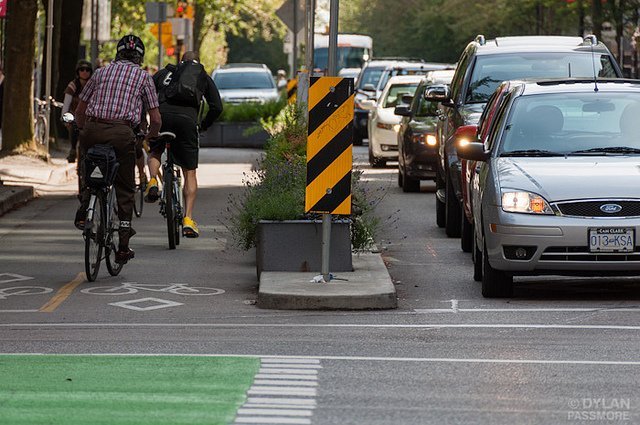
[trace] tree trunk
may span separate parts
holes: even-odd
[[[5,90],[4,90],[2,127],[3,137],[2,152],[17,151],[27,149],[36,150],[34,139],[33,116],[33,80],[35,49],[35,29],[38,7],[38,0],[9,0],[7,5],[6,44]]]
[[[195,4],[195,10],[193,26],[194,51],[200,54],[200,49],[202,42],[203,34],[201,34],[204,20],[205,13],[204,6],[197,2]]]
[[[603,10],[601,0],[593,0],[593,12],[592,16],[593,28],[593,34],[598,38],[596,39],[601,40],[601,34],[603,15]]]
[[[64,17],[57,26],[58,30],[56,32],[57,48],[54,52],[54,57],[58,57],[58,62],[53,74],[58,76],[54,80],[54,89],[52,92],[55,99],[61,102],[64,100],[64,92],[69,82],[75,78],[75,66],[79,57],[79,49],[81,33],[81,26],[83,3],[76,0],[62,0],[62,7],[60,15]],[[55,108],[52,120],[57,126],[58,134],[66,134],[66,129],[59,119],[61,109]]]

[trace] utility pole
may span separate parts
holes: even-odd
[[[99,15],[99,0],[91,0],[91,61],[94,68],[97,66],[98,52]]]
[[[305,64],[310,77],[313,71],[314,65],[313,50],[314,52],[314,41],[315,19],[315,10],[316,0],[306,0],[306,8],[307,16],[306,23],[306,35],[305,58],[306,56]]]
[[[293,25],[292,48],[292,68],[290,74],[294,79],[296,76],[298,58],[298,23],[297,25],[298,17],[298,1],[305,1],[303,0],[293,0]]]
[[[47,43],[46,60],[45,83],[46,118],[45,123],[45,144],[46,154],[49,155],[49,135],[51,118],[50,114],[51,110],[51,95],[52,53],[53,20],[54,8],[54,0],[48,0],[48,7],[46,31]]]

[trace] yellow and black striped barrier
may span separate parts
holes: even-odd
[[[311,77],[308,98],[308,112],[307,175],[305,203],[305,210],[309,212],[342,215],[351,214],[351,182],[354,100],[354,83],[352,78],[328,77]]]
[[[287,99],[289,104],[293,104],[296,103],[297,93],[298,82],[297,78],[293,78],[289,80],[288,80],[286,89],[287,91]]]

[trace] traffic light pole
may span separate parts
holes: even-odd
[[[158,70],[162,69],[163,65],[163,55],[162,32],[162,27],[167,18],[166,7],[166,3],[162,2],[159,5],[159,14],[160,16],[158,26],[158,58],[157,62],[158,66]]]

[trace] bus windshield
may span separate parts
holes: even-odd
[[[337,69],[338,71],[343,68],[361,68],[366,60],[365,57],[368,53],[368,49],[361,47],[338,47],[338,54]],[[314,67],[323,70],[328,69],[328,48],[324,47],[314,49]]]

